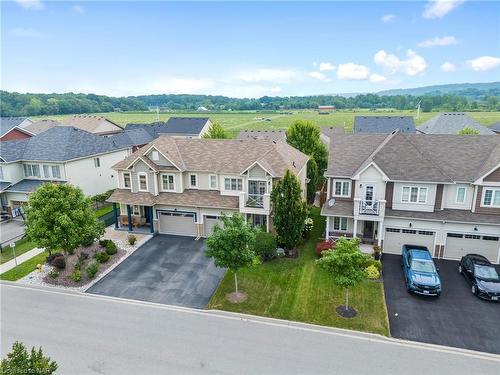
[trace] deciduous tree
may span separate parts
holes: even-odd
[[[230,135],[223,126],[216,122],[214,122],[210,127],[208,131],[203,135],[203,138],[214,139],[227,139],[231,138]]]
[[[20,342],[14,342],[11,353],[7,353],[6,358],[2,359],[0,366],[0,374],[12,374],[35,375],[49,375],[54,374],[58,367],[57,363],[49,357],[44,356],[41,347],[37,350],[33,346],[29,354],[24,344]]]

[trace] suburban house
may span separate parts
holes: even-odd
[[[270,140],[281,141],[286,142],[286,130],[243,130],[238,133],[237,139],[265,139]]]
[[[159,137],[114,166],[118,176],[118,187],[107,201],[114,203],[116,228],[131,231],[144,231],[198,237],[208,236],[222,214],[243,213],[252,225],[265,227],[268,231],[272,224],[270,194],[275,183],[289,170],[297,176],[301,184],[305,200],[307,161],[308,157],[284,142],[259,139],[242,140],[185,138],[160,135]]]
[[[480,135],[496,134],[493,131],[477,122],[464,112],[448,112],[446,113],[441,113],[421,125],[417,128],[417,132],[425,134],[458,134],[463,128],[471,128],[477,130]]]
[[[328,168],[325,174],[327,181],[327,199],[322,208],[322,215],[327,217],[326,228],[326,238],[349,237],[357,236],[365,242],[381,245],[385,253],[401,254],[402,244],[422,245],[428,247],[435,257],[457,259],[469,252],[482,254],[492,261],[498,263],[500,255],[500,138],[480,135],[438,135],[404,134],[397,131],[391,134],[352,134],[338,135],[331,139]]]
[[[344,134],[345,132],[344,128],[343,127],[335,126],[321,126],[320,129],[320,140],[325,144],[328,146],[331,138],[337,134]]]
[[[61,126],[66,126],[73,127],[95,134],[102,136],[110,136],[110,135],[119,133],[124,130],[122,127],[108,119],[101,116],[93,115],[75,115],[67,118],[61,119]]]
[[[500,135],[500,122],[497,122],[493,124],[488,128],[497,134],[498,135]]]
[[[59,121],[48,119],[41,119],[43,120],[38,120],[29,124],[30,125],[25,125],[23,129],[28,131],[32,133],[33,134],[39,134],[54,127],[59,126],[63,126]]]
[[[22,118],[18,117],[14,118],[2,117],[0,120],[0,141],[18,140],[28,138],[34,135],[33,133],[23,128],[23,126],[33,123],[29,118]]]
[[[3,142],[0,151],[0,174],[1,200],[2,208],[16,208],[22,206],[28,199],[29,195],[45,182],[50,181],[61,183],[70,183],[81,188],[86,195],[94,195],[114,188],[117,183],[117,173],[111,168],[114,164],[130,155],[130,149],[117,146],[109,139],[72,127],[63,126],[50,129],[38,135],[26,139]]]
[[[414,121],[412,116],[355,116],[354,123],[354,133],[374,133],[389,134],[398,129],[402,133],[415,133],[416,131]]]

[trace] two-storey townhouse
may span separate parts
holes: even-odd
[[[144,231],[198,237],[206,236],[210,233],[222,214],[242,213],[251,224],[269,229],[272,225],[272,209],[270,199],[270,194],[275,183],[289,170],[299,178],[305,199],[306,174],[308,157],[284,142],[259,139],[235,140],[226,140],[173,137],[161,134],[157,139],[136,151],[131,156],[115,165],[115,169],[119,175],[118,187],[108,200],[114,204],[116,229],[132,231]]]
[[[471,135],[438,135],[404,134],[397,131],[391,134],[338,134],[331,139],[328,169],[325,174],[327,181],[327,199],[321,214],[327,217],[326,238],[347,237],[357,236],[365,242],[381,245],[384,252],[399,254],[403,244],[426,245],[436,257],[454,259],[471,252],[482,254],[495,263],[500,261],[500,138],[493,136]]]
[[[130,148],[117,146],[112,140],[72,127],[55,127],[42,133],[27,139],[3,142],[0,151],[0,175],[1,201],[3,209],[19,207],[26,203],[30,194],[36,190],[40,185],[48,181],[63,183],[70,183],[81,188],[86,195],[98,194],[114,188],[117,182],[117,174],[111,167],[118,162],[126,158],[131,152]]]

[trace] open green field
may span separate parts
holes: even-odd
[[[296,120],[301,119],[312,121],[319,126],[341,126],[348,130],[352,129],[355,116],[362,115],[369,115],[414,116],[416,125],[418,125],[428,120],[437,114],[436,112],[426,113],[420,113],[420,118],[416,120],[416,111],[376,110],[378,111],[358,110],[352,110],[338,111],[325,115],[321,115],[316,111],[310,110],[296,111],[291,111],[292,114],[281,114],[278,112],[257,112],[253,111],[239,112],[210,112],[206,113],[188,112],[163,112],[159,114],[160,121],[165,121],[170,117],[208,117],[213,121],[218,122],[234,134],[243,129],[267,129],[272,130],[281,129],[285,129]],[[124,126],[129,123],[148,123],[157,121],[157,116],[155,112],[112,112],[110,113],[97,113],[94,115],[101,115],[120,125]],[[469,115],[484,125],[490,125],[500,120],[500,112],[470,112]],[[63,119],[69,115],[57,115],[55,116],[36,116],[31,118],[42,118]],[[267,118],[272,121],[263,121],[258,118]]]

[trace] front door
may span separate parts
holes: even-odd
[[[374,237],[374,222],[372,221],[364,221],[363,238],[368,239],[373,239]]]

